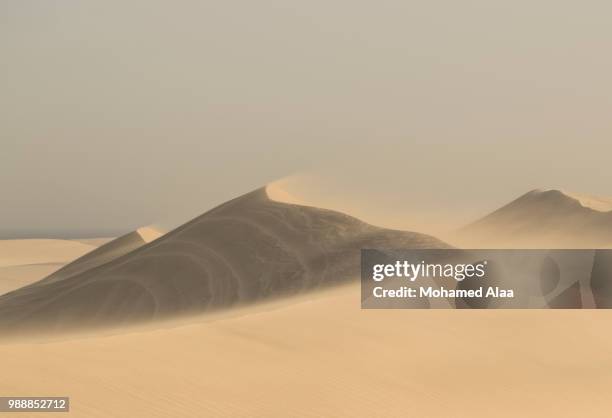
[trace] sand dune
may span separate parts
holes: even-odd
[[[223,204],[156,240],[104,264],[98,263],[97,255],[122,239],[110,243],[44,280],[0,297],[0,326],[4,329],[22,329],[32,327],[43,327],[47,329],[149,320],[234,306],[278,296],[295,294],[352,279],[359,276],[360,248],[439,248],[447,245],[432,237],[416,233],[387,230],[369,225],[347,215],[332,211],[283,203],[269,199],[265,189],[260,189]],[[132,235],[123,238],[133,240]]]
[[[487,216],[471,224],[459,231],[452,241],[461,246],[477,247],[570,248],[612,248],[612,212],[611,199],[590,197],[568,193],[557,190],[533,190]]]
[[[71,263],[45,278],[40,284],[53,282],[65,279],[95,268],[105,264],[131,252],[136,249],[141,247],[146,244],[153,241],[164,234],[158,229],[150,226],[140,228],[135,231],[105,243],[98,248],[75,260]]]
[[[71,416],[92,418],[143,417],[383,417],[608,417],[612,406],[609,389],[612,384],[612,336],[607,330],[612,319],[611,311],[505,311],[389,310],[363,311],[359,309],[359,285],[351,285],[270,306],[258,306],[235,312],[233,316],[158,330],[123,330],[115,336],[89,336],[36,344],[22,342],[0,345],[1,394],[71,396]]]

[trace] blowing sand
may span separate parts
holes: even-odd
[[[359,310],[359,285],[351,285],[273,305],[242,310],[234,316],[157,330],[126,330],[115,336],[73,337],[68,340],[42,343],[8,342],[0,346],[0,392],[4,395],[71,396],[71,416],[82,417],[407,417],[514,417],[518,416],[607,417],[612,407],[609,389],[612,384],[612,336],[607,330],[612,320],[612,311],[371,311]]]
[[[607,212],[612,211],[612,198],[608,197],[592,196],[583,194],[564,192],[569,196],[579,201],[582,206],[598,211],[603,212]]]

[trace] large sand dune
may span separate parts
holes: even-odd
[[[89,336],[36,344],[22,342],[0,345],[0,394],[71,396],[71,416],[91,418],[186,417],[403,417],[609,417],[612,403],[609,391],[612,384],[612,334],[607,331],[612,319],[612,311],[582,311],[360,310],[358,284],[268,306],[257,306],[235,312],[231,317],[214,318],[173,328],[120,330],[113,336]]]
[[[453,242],[461,246],[478,247],[493,247],[506,248],[511,247],[534,248],[540,247],[549,248],[612,248],[612,208],[611,199],[572,194],[557,190],[533,190],[494,212],[460,230]]]
[[[33,327],[43,327],[48,330],[78,326],[83,327],[108,323],[116,324],[134,321],[150,320],[229,307],[277,296],[295,294],[356,278],[359,274],[360,248],[439,248],[447,245],[434,238],[421,234],[377,228],[344,214],[332,211],[274,201],[269,198],[264,188],[221,205],[158,239],[104,264],[81,271],[88,259],[44,280],[0,297],[0,326],[4,329],[22,330]],[[97,256],[95,251],[88,258]]]

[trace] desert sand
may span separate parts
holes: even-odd
[[[35,282],[51,274],[55,271],[62,267],[65,263],[43,263],[39,264],[31,264],[0,267],[0,295],[22,287]]]
[[[115,239],[116,238],[111,238],[105,237],[107,238],[85,238],[73,239],[73,241],[75,241],[79,242],[97,247],[101,246]]]
[[[36,343],[6,342],[0,346],[1,377],[0,394],[71,396],[71,416],[80,417],[396,417],[514,417],[518,416],[607,417],[612,407],[609,388],[612,383],[612,336],[606,331],[612,319],[610,311],[529,311],[359,310],[359,285],[349,285],[329,291],[235,312],[232,316],[210,318],[178,326],[167,324],[159,329],[121,330],[111,336],[72,336],[62,341]]]
[[[37,281],[49,275],[71,261],[95,249],[95,245],[70,240],[50,239],[21,239],[17,240],[0,240],[0,295]]]
[[[64,307],[78,306],[85,320],[91,312],[106,312],[92,300],[73,290],[92,278],[104,279],[108,266],[126,274],[157,276],[166,262],[178,267],[172,257],[180,249],[198,248],[199,253],[215,248],[218,257],[224,247],[211,247],[221,236],[231,237],[227,247],[246,260],[245,255],[255,250],[258,262],[248,261],[249,269],[267,265],[266,257],[287,262],[276,267],[317,266],[316,245],[327,244],[337,257],[325,260],[323,269],[304,279],[332,279],[339,271],[345,276],[331,287],[301,285],[292,297],[254,299],[256,304],[174,319],[161,316],[150,322],[66,332],[56,325],[54,333],[37,332],[23,335],[0,334],[0,393],[4,396],[71,396],[71,414],[76,417],[443,417],[587,416],[608,417],[612,406],[608,388],[612,385],[612,337],[607,330],[612,320],[612,311],[584,310],[361,310],[359,283],[346,275],[354,273],[355,249],[367,244],[430,246],[445,246],[440,241],[424,235],[376,228],[332,211],[293,206],[282,202],[283,194],[266,194],[260,190],[222,206],[147,244],[137,232],[110,242],[70,264],[56,274],[4,300],[5,312],[36,318],[36,310],[12,310],[31,295],[62,301]],[[129,293],[109,293],[104,301],[116,313],[129,304]],[[234,240],[243,236],[244,226],[232,230],[232,222],[258,227],[245,230],[258,247],[235,246]],[[267,239],[271,235],[284,244],[301,263],[280,256]],[[180,306],[175,289],[152,289],[172,307]],[[296,230],[306,225],[313,234],[308,241]],[[346,266],[338,270],[327,270],[333,262]],[[216,296],[233,295],[231,287]],[[36,298],[23,306],[38,307]],[[179,246],[190,236],[191,245]],[[333,238],[340,230],[344,239]],[[24,417],[38,414],[20,413]],[[189,286],[182,291],[194,292]]]
[[[79,257],[92,250],[94,246],[70,240],[48,239],[17,239],[13,240],[0,240],[0,267],[32,264],[55,263],[64,263],[69,262]]]

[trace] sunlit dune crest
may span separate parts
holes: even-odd
[[[268,198],[274,201],[281,203],[293,204],[302,205],[307,205],[307,203],[302,199],[297,198],[296,196],[288,191],[287,188],[288,180],[279,180],[268,184],[265,189]]]
[[[164,235],[164,231],[163,233],[159,228],[152,226],[145,226],[147,227],[142,227],[137,229],[136,231],[140,236],[146,243],[149,243],[157,239],[163,235]]]

